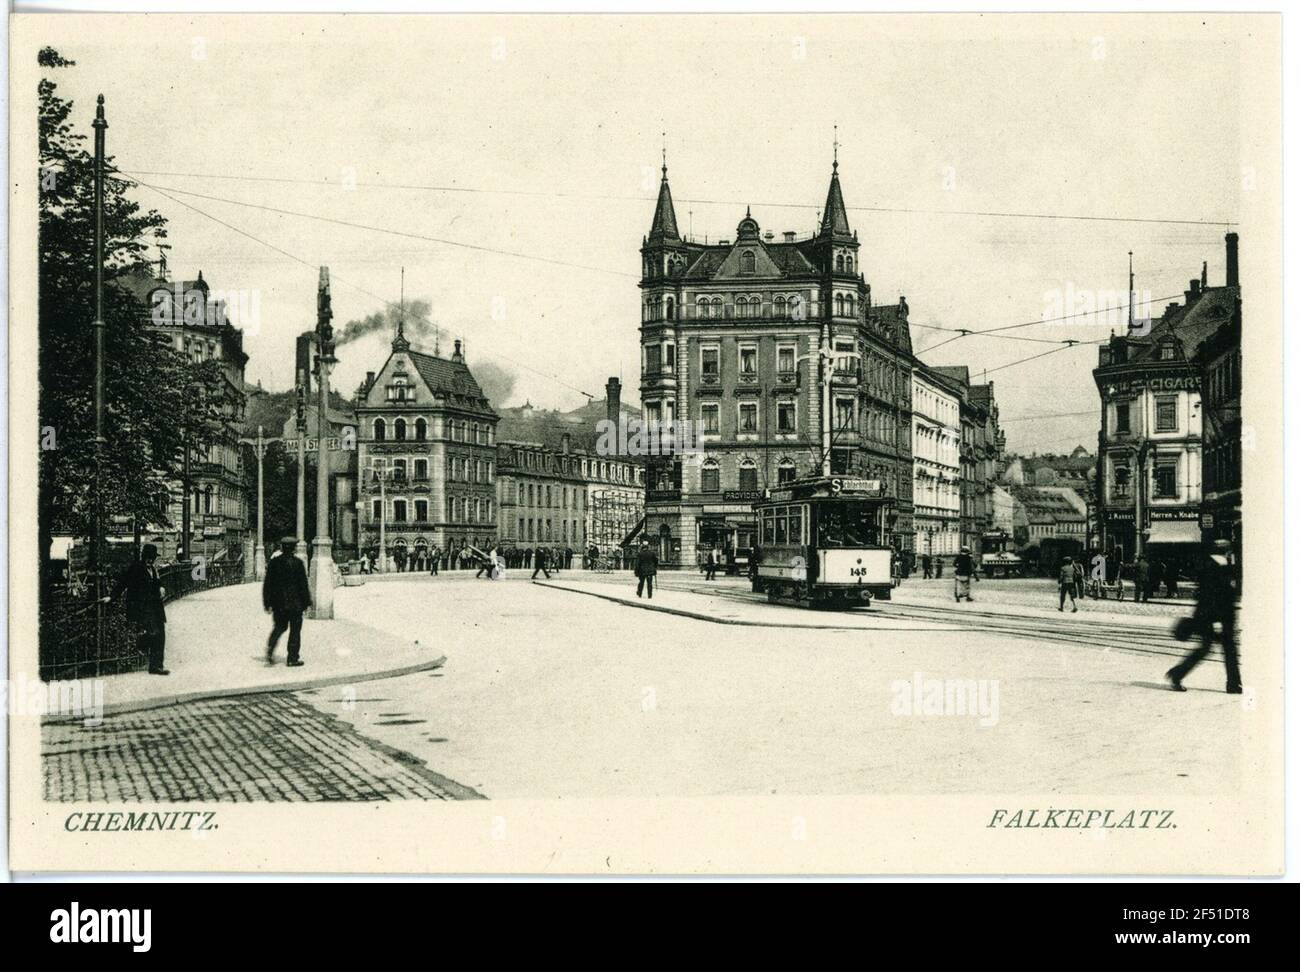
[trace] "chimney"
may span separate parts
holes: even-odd
[[[373,370],[366,373],[366,387],[368,391],[374,384],[376,374]]]
[[[792,231],[784,231],[783,234],[784,241],[788,243],[794,242],[796,237],[796,232]]]
[[[315,343],[315,332],[307,331],[300,334],[296,340],[295,371],[297,382],[303,384],[306,393],[310,398],[311,392],[311,376],[313,368],[313,355]]]
[[[1185,294],[1185,298],[1189,304],[1195,301],[1200,295],[1200,281],[1196,278],[1192,278],[1189,282],[1189,287]]]
[[[606,386],[606,406],[607,418],[612,424],[617,425],[621,409],[620,399],[621,395],[621,381],[616,377],[609,377]]]
[[[1238,233],[1230,232],[1225,235],[1226,251],[1226,287],[1239,287],[1238,264]]]
[[[1208,261],[1203,261],[1201,277],[1201,287],[1202,291],[1208,289]]]
[[[454,343],[454,352],[452,358],[453,361],[463,363],[464,359],[462,351],[462,342],[460,339],[456,339]]]
[[[561,451],[563,455],[568,455],[570,452],[571,436],[569,432],[564,432],[561,437]]]

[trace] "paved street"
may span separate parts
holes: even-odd
[[[241,698],[218,698],[111,716],[98,728],[65,723],[45,729],[45,799],[82,802],[278,801],[446,799],[472,798],[474,794],[405,757],[369,740],[292,693],[269,693]]]
[[[811,611],[754,600],[737,578],[706,587],[698,575],[665,574],[655,602],[637,602],[629,576],[564,572],[551,585],[531,584],[525,574],[494,582],[463,575],[391,575],[337,592],[336,610],[362,644],[418,643],[448,660],[439,670],[228,699],[211,699],[110,716],[99,728],[46,726],[47,798],[69,800],[405,799],[826,793],[1006,792],[1207,793],[1236,784],[1235,738],[1251,712],[1249,640],[1245,645],[1247,696],[1223,695],[1221,663],[1209,661],[1192,675],[1185,695],[1169,692],[1161,676],[1184,647],[1169,639],[1170,607],[1137,605],[1140,615],[1099,613],[1114,602],[1087,602],[1077,616],[1017,605],[1022,598],[1040,599],[1039,582],[984,584],[978,603],[958,606],[943,599],[947,581],[907,583],[898,600],[848,612]]]

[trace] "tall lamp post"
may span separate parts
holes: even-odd
[[[386,560],[387,556],[386,537],[386,482],[388,471],[385,467],[376,467],[373,480],[378,483],[381,498],[379,528],[379,573],[386,573]]]
[[[296,532],[297,541],[294,554],[304,561],[308,561],[305,533],[306,438],[307,434],[306,397],[305,375],[300,375],[300,380],[296,390],[297,402],[296,428],[298,433],[297,446]]]
[[[313,605],[312,618],[319,619],[333,619],[333,605],[334,569],[331,540],[329,534],[329,465],[325,456],[318,457],[317,478],[317,521],[310,568]],[[325,432],[329,398],[329,367],[335,360],[333,330],[330,322],[332,318],[328,267],[321,267],[318,286],[318,310],[317,329],[319,388],[319,416],[318,426],[323,436]]]
[[[95,379],[94,495],[90,563],[95,585],[96,609],[96,650],[98,659],[103,646],[103,516],[102,455],[105,442],[104,429],[105,394],[104,343],[105,326],[103,308],[104,282],[103,276],[104,256],[104,182],[106,121],[103,94],[97,98],[96,116],[93,123],[95,150],[94,175],[95,224],[94,233],[95,267],[95,317],[93,323]]]
[[[259,425],[256,438],[240,437],[239,442],[253,446],[257,461],[257,533],[254,544],[253,557],[253,580],[260,580],[264,578],[266,565],[264,515],[264,475],[263,471],[264,459],[267,449],[272,443],[281,441],[280,437],[268,438],[263,435],[263,426]]]

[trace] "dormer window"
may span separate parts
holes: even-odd
[[[1158,354],[1161,361],[1172,361],[1176,359],[1176,352],[1174,346],[1170,343],[1165,343],[1160,346]]]
[[[756,272],[756,258],[754,252],[747,250],[742,252],[740,259],[740,273],[752,275]]]

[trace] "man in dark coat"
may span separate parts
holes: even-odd
[[[532,561],[534,568],[531,579],[535,579],[539,571],[545,575],[546,579],[550,579],[550,574],[547,568],[548,560],[548,552],[546,548],[540,545],[535,548]]]
[[[1214,624],[1219,622],[1226,674],[1226,693],[1241,694],[1242,688],[1235,637],[1235,616],[1236,598],[1235,573],[1230,560],[1230,543],[1226,540],[1217,540],[1214,546],[1214,550],[1198,577],[1196,607],[1191,620],[1195,629],[1201,635],[1201,646],[1190,652],[1182,662],[1166,673],[1175,691],[1187,691],[1181,683],[1192,669],[1211,652],[1215,635]]]
[[[643,589],[649,599],[653,597],[654,580],[657,574],[658,558],[648,541],[644,541],[636,557],[635,573],[638,578],[637,596],[641,598]]]
[[[148,657],[148,673],[168,676],[169,670],[164,667],[166,617],[163,605],[164,590],[156,569],[157,547],[151,544],[144,544],[138,560],[132,563],[105,602],[122,599],[127,620],[141,631],[138,642],[139,650]]]
[[[1144,554],[1139,554],[1134,569],[1134,600],[1144,602],[1149,601],[1151,594],[1151,567]]]
[[[301,559],[294,554],[297,541],[295,537],[286,537],[281,540],[282,554],[268,562],[263,588],[264,609],[273,616],[274,625],[268,639],[266,656],[268,664],[274,664],[274,655],[277,643],[285,630],[289,631],[287,665],[294,667],[301,666],[300,652],[303,612],[312,605],[306,568]]]

